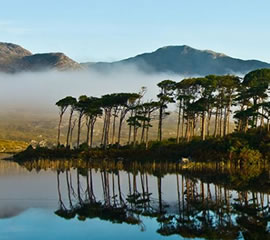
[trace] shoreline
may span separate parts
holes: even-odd
[[[220,185],[232,190],[243,191],[249,190],[258,191],[258,186],[260,186],[259,191],[270,193],[270,164],[251,166],[243,168],[222,162],[213,162],[209,163],[195,162],[184,164],[167,161],[160,161],[146,162],[114,160],[96,160],[86,161],[82,159],[54,159],[53,161],[49,159],[38,159],[40,160],[24,161],[17,161],[17,164],[24,167],[29,171],[36,169],[41,169],[45,170],[50,169],[54,171],[62,171],[60,172],[68,171],[72,169],[78,169],[83,174],[86,169],[91,169],[98,170],[102,172],[114,172],[116,175],[119,171],[123,171],[135,174],[144,173],[159,177],[162,177],[166,175],[179,174],[193,179],[197,179],[204,182],[204,183]]]
[[[230,161],[237,165],[242,166],[268,162],[270,159],[270,134],[266,131],[262,132],[259,128],[254,131],[250,131],[246,133],[233,133],[221,138],[212,138],[210,137],[205,140],[201,140],[200,138],[195,138],[189,142],[183,141],[176,143],[175,139],[169,139],[162,141],[151,141],[147,149],[146,148],[145,144],[119,146],[115,145],[110,145],[105,149],[102,147],[89,148],[85,143],[80,145],[79,148],[71,149],[61,145],[59,147],[51,148],[37,146],[35,149],[30,145],[27,149],[21,152],[14,154],[13,159],[18,161],[42,159],[67,159],[80,158],[86,161],[93,159],[101,160],[104,159],[120,159],[126,161],[135,161],[150,162],[154,160],[176,162],[181,162],[182,158],[190,160],[194,162],[226,162]]]

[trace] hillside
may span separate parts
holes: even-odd
[[[27,56],[31,56],[32,54],[31,52],[21,47],[21,46],[10,43],[1,43],[0,41],[0,71],[9,72],[14,71],[13,68],[13,64],[19,60],[20,59]]]
[[[0,43],[0,71],[2,72],[13,73],[23,71],[38,71],[50,69],[54,69],[62,71],[65,70],[74,70],[83,68],[78,63],[69,58],[63,53],[53,53],[33,54],[29,51],[21,47],[21,46],[10,43]]]
[[[256,60],[244,60],[233,58],[221,53],[217,53],[209,50],[198,50],[185,45],[181,46],[169,46],[157,49],[156,51],[149,53],[144,53],[131,58],[126,59],[116,62],[108,63],[104,62],[96,63],[85,63],[84,65],[91,69],[94,69],[100,71],[110,71],[126,65],[135,65],[138,69],[148,73],[167,72],[184,75],[197,75],[220,74],[245,74],[252,70],[262,68],[270,68],[270,64]]]
[[[16,69],[18,69],[21,71],[37,71],[47,69],[55,69],[63,71],[66,70],[72,70],[81,69],[80,65],[62,53],[46,53],[42,54],[37,54],[29,56],[26,56],[20,59],[16,64]]]

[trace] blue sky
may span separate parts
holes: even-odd
[[[0,41],[17,43],[35,53],[40,52],[51,52],[60,51],[65,53],[72,58],[80,62],[87,61],[113,61],[136,55],[145,52],[149,52],[166,45],[189,45],[196,48],[212,50],[225,53],[234,57],[246,59],[258,59],[270,62],[270,33],[269,29],[270,21],[270,0],[255,1],[251,0],[190,0],[186,1],[178,0],[112,0],[38,0],[14,0],[1,2],[0,17]]]

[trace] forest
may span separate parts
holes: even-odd
[[[156,100],[144,101],[144,96],[147,89],[143,87],[139,93],[111,93],[98,97],[82,95],[77,99],[71,95],[57,101],[56,105],[59,109],[59,119],[57,137],[57,149],[79,149],[88,150],[93,148],[97,149],[121,149],[125,148],[145,150],[159,148],[158,156],[163,146],[173,145],[166,148],[163,153],[170,150],[172,155],[180,155],[200,157],[204,161],[211,158],[211,150],[216,159],[231,158],[235,155],[239,158],[249,158],[257,160],[263,157],[268,158],[268,149],[270,145],[270,104],[269,99],[270,69],[258,69],[247,74],[243,77],[232,75],[210,75],[203,77],[186,78],[178,82],[170,80],[163,80],[157,84],[159,89]],[[176,122],[174,138],[163,139],[164,120],[170,113],[170,106],[174,104],[177,108],[177,114],[174,114]],[[93,137],[97,120],[101,121],[103,126],[100,136],[100,142],[94,142]],[[61,142],[63,118],[65,114],[68,115],[68,124],[65,136],[65,142]],[[128,138],[126,142],[122,139],[122,129],[125,124],[128,129]],[[156,131],[156,139],[149,139],[149,131]],[[81,139],[81,131],[85,131],[86,139]],[[157,129],[153,129],[153,122],[157,122]],[[76,130],[76,140],[72,139]]]

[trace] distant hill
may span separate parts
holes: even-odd
[[[41,54],[37,54],[29,56],[26,56],[17,61],[15,65],[16,69],[23,70],[32,71],[36,71],[46,69],[55,69],[63,71],[66,70],[73,70],[80,69],[81,67],[78,63],[74,61],[62,53],[45,53]]]
[[[270,68],[270,64],[256,60],[244,60],[233,58],[221,53],[217,53],[209,50],[198,50],[185,45],[181,46],[169,46],[160,48],[153,52],[141,54],[134,57],[111,63],[102,62],[96,63],[84,63],[83,65],[90,69],[94,69],[100,71],[110,71],[126,65],[135,65],[138,69],[148,73],[168,72],[183,75],[197,75],[220,74],[245,74],[252,70],[262,68]]]
[[[72,60],[62,53],[54,53],[34,54],[18,45],[10,43],[0,43],[0,71],[3,72],[13,73],[23,71],[39,71],[49,69],[54,69],[62,71],[65,70],[73,70],[82,68],[79,63]]]
[[[10,43],[0,43],[0,71],[9,72],[10,72],[14,71],[13,66],[13,64],[23,57],[32,55],[33,54],[29,51],[17,45]]]
[[[243,60],[230,57],[224,54],[208,50],[198,50],[185,45],[181,46],[169,46],[160,48],[153,52],[149,53],[144,53],[130,58],[115,62],[93,62],[79,64],[65,55],[64,53],[52,53],[34,54],[18,45],[10,43],[0,43],[0,72],[16,73],[22,71],[38,71],[50,69],[54,69],[62,71],[69,70],[91,69],[102,72],[119,71],[125,66],[134,66],[139,70],[148,73],[171,73],[188,76],[215,74],[245,74],[250,71],[261,68],[270,68],[270,64],[268,63],[256,60]]]

